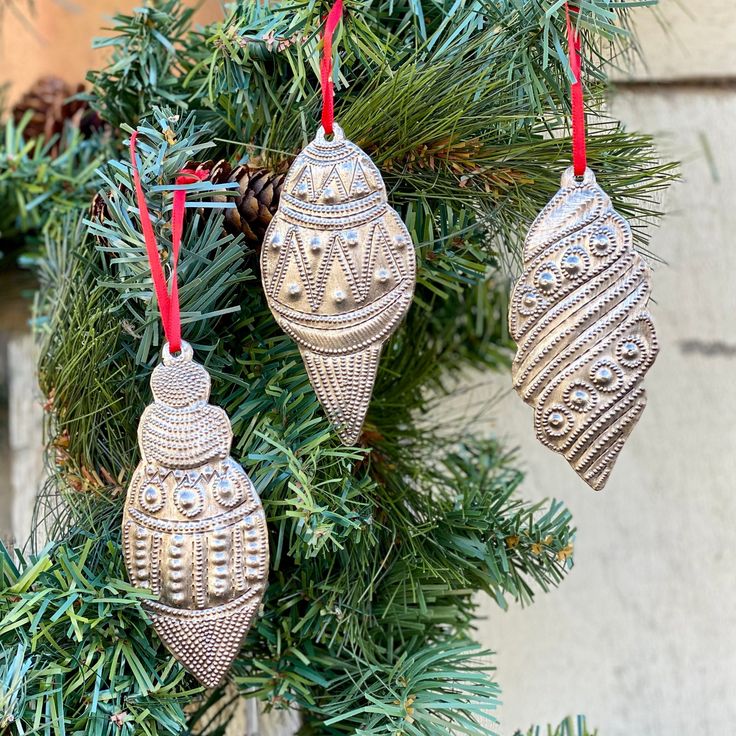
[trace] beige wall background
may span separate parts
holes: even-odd
[[[143,0],[34,0],[35,9],[30,10],[28,0],[10,0],[1,4],[3,16],[0,25],[0,81],[9,83],[9,98],[14,99],[24,91],[42,74],[53,73],[72,83],[83,82],[87,71],[98,66],[104,58],[104,51],[91,49],[91,38],[108,35],[103,29],[110,28],[114,13],[127,12],[143,4]],[[221,3],[217,0],[189,3],[199,7],[195,18],[204,23],[222,16]]]
[[[670,214],[653,238],[652,248],[667,264],[655,264],[654,312],[662,344],[660,358],[648,377],[649,404],[604,493],[595,495],[581,483],[563,461],[534,442],[530,410],[511,394],[508,376],[472,378],[475,388],[464,401],[475,411],[484,401],[489,406],[487,427],[518,447],[527,472],[525,496],[564,498],[579,526],[575,569],[560,589],[538,599],[531,608],[503,613],[485,601],[478,635],[497,652],[496,662],[504,689],[500,733],[510,736],[516,728],[584,712],[603,736],[720,736],[733,732],[736,719],[736,607],[732,555],[736,497],[732,491],[736,474],[736,391],[733,378],[736,361],[736,250],[732,243],[736,229],[734,123],[736,111],[736,0],[663,0],[657,16],[647,9],[633,12],[646,63],[637,63],[630,74],[618,73],[620,87],[611,102],[612,113],[634,128],[656,133],[664,155],[683,160],[683,181],[674,187],[666,203]],[[130,0],[38,1],[33,27],[6,9],[0,47],[2,78],[12,80],[11,96],[28,87],[40,73],[55,71],[74,83],[101,58],[89,49],[89,40],[116,10],[128,10],[139,3]],[[198,17],[217,17],[220,4],[208,0]],[[259,728],[251,714],[248,734],[257,734]],[[286,728],[272,722],[273,732],[284,733]],[[28,406],[14,415],[28,416]]]

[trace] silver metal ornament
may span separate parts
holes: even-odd
[[[416,278],[415,252],[407,229],[397,213],[388,204],[384,183],[376,166],[360,148],[345,138],[340,126],[334,125],[334,137],[328,141],[321,127],[315,139],[296,157],[284,183],[279,208],[268,228],[261,253],[261,272],[268,304],[280,326],[299,346],[311,383],[322,406],[344,442],[351,445],[358,439],[371,397],[382,346],[397,327],[412,302]]]
[[[560,190],[534,221],[524,244],[524,270],[512,293],[509,318],[510,332],[519,347],[512,367],[513,385],[524,401],[533,407],[536,437],[549,448],[561,454],[586,483],[598,491],[604,487],[625,442],[647,403],[642,381],[657,356],[658,346],[654,325],[647,309],[651,285],[651,270],[634,249],[630,225],[613,208],[609,197],[597,184],[593,172],[587,169],[579,182],[570,167],[563,175]]]
[[[179,355],[171,355],[167,344],[163,350],[163,362],[152,371],[151,384],[154,400],[143,413],[137,432],[142,457],[128,489],[123,520],[123,543],[125,562],[131,583],[154,592],[159,598],[145,603],[155,629],[168,649],[203,684],[211,688],[220,684],[259,609],[267,582],[269,554],[265,517],[259,497],[243,468],[229,456],[233,432],[225,410],[209,404],[210,376],[202,366],[192,361],[192,347],[183,342]]]

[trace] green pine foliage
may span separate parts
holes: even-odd
[[[84,540],[81,534],[28,559],[19,554],[16,561],[2,549],[3,614],[1,628],[3,641],[17,640],[16,650],[0,650],[0,675],[4,683],[0,706],[0,724],[18,733],[151,734],[180,732],[185,722],[182,707],[193,691],[180,669],[161,653],[160,644],[151,638],[148,624],[141,612],[139,592],[125,581],[120,546],[108,539],[101,550],[99,541],[90,536]]]
[[[63,212],[78,211],[87,206],[97,186],[95,171],[105,160],[103,136],[97,135],[91,140],[85,140],[78,130],[68,125],[61,135],[54,136],[49,140],[27,138],[25,130],[30,118],[29,112],[17,125],[11,116],[5,124],[0,154],[0,235],[5,239],[18,238],[43,228],[52,212],[57,215]]]
[[[541,0],[348,0],[336,54],[337,119],[350,137],[373,156],[418,248],[418,288],[412,310],[385,350],[360,446],[344,447],[322,415],[294,343],[275,325],[259,285],[257,251],[225,233],[222,224],[234,188],[207,182],[191,185],[179,273],[183,333],[213,377],[213,401],[228,411],[234,428],[233,456],[246,467],[262,498],[270,527],[271,571],[263,608],[232,671],[232,686],[270,708],[301,708],[305,736],[436,736],[492,734],[500,691],[488,654],[474,642],[478,592],[489,594],[501,607],[528,603],[561,582],[572,566],[573,522],[563,503],[525,503],[516,458],[492,438],[448,419],[442,406],[473,370],[504,370],[511,354],[504,321],[509,269],[529,221],[553,194],[570,154],[565,120],[567,74],[562,3]],[[3,551],[0,599],[0,728],[16,734],[220,734],[205,713],[229,708],[229,692],[204,693],[158,642],[140,605],[144,596],[124,582],[119,525],[125,490],[138,459],[135,426],[150,397],[148,382],[163,340],[146,259],[125,140],[138,127],[142,178],[164,262],[170,257],[173,181],[185,163],[223,157],[277,167],[289,162],[315,131],[319,110],[318,70],[320,25],[328,2],[236,3],[223,20],[199,29],[180,0],[156,0],[114,21],[107,65],[89,74],[89,100],[113,132],[83,141],[73,133],[57,158],[10,123],[1,156],[29,175],[0,174],[0,198],[9,231],[42,231],[36,325],[40,343],[39,378],[46,399],[49,479],[39,502],[39,526],[48,530],[50,546],[23,554]],[[674,169],[660,162],[647,136],[625,132],[616,121],[599,120],[590,127],[589,161],[623,213],[632,218],[641,247],[647,244],[643,223],[659,215],[658,198]],[[603,49],[626,50],[626,8],[641,3],[588,0],[580,3],[590,71],[590,104],[599,106],[604,87]],[[88,217],[89,192],[100,190],[108,212],[103,219]],[[555,736],[589,736],[582,722],[549,730]]]

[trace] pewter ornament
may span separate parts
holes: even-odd
[[[623,446],[645,407],[646,395],[641,382],[657,356],[658,346],[654,325],[647,308],[651,286],[651,270],[634,249],[630,225],[613,208],[609,198],[599,186],[589,168],[579,182],[570,167],[562,176],[562,188],[534,221],[524,245],[524,270],[512,293],[509,315],[510,332],[518,347],[512,369],[513,385],[524,401],[533,407],[536,437],[549,448],[561,454],[586,483],[598,491],[604,487]]]
[[[345,138],[340,126],[334,125],[334,137],[328,141],[322,128],[295,160],[285,180],[279,208],[266,233],[261,255],[262,278],[269,306],[280,326],[299,346],[312,386],[326,413],[345,443],[354,444],[358,439],[372,393],[382,345],[396,329],[411,304],[416,279],[415,250],[405,225],[388,203],[384,183],[376,166],[362,150]]]
[[[231,423],[225,411],[208,403],[211,379],[205,368],[194,362],[191,346],[183,342],[179,355],[171,355],[167,344],[163,350],[163,362],[152,371],[151,384],[154,400],[143,413],[137,432],[142,457],[128,489],[123,520],[123,545],[125,562],[131,584],[151,590],[158,598],[144,603],[155,629],[170,652],[205,686],[214,687],[221,683],[259,609],[267,581],[269,553],[265,518],[259,497],[243,468],[229,456],[232,439]]]

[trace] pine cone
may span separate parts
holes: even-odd
[[[32,116],[24,130],[25,139],[42,138],[47,141],[63,130],[65,122],[72,121],[80,130],[86,138],[104,125],[97,113],[90,109],[85,101],[68,99],[84,90],[82,83],[74,87],[58,77],[51,75],[39,78],[12,108],[13,119],[18,124],[28,110],[32,111]]]
[[[210,171],[209,179],[214,183],[238,182],[240,195],[228,200],[234,202],[236,206],[225,210],[225,229],[231,234],[243,233],[249,242],[260,244],[270,222],[278,207],[286,172],[278,170],[274,172],[268,169],[240,164],[233,169],[225,159],[216,162],[190,163],[187,168],[206,169]]]

